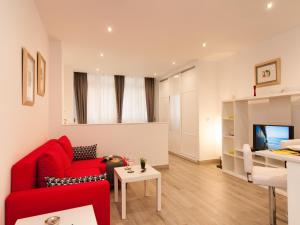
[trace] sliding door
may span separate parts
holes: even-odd
[[[181,150],[181,105],[180,84],[180,76],[178,75],[169,79],[169,151],[179,154]]]
[[[159,90],[159,121],[164,122],[169,122],[169,151],[180,155],[195,161],[199,160],[199,136],[198,103],[197,76],[196,69],[193,69],[174,76],[160,83]]]

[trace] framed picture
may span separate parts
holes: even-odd
[[[280,84],[281,80],[281,61],[278,57],[278,59],[271,60],[257,65],[255,67],[255,78],[256,86],[258,87],[262,87],[272,85]]]
[[[45,88],[46,82],[45,83],[46,77],[46,62],[43,56],[38,52],[37,55],[37,94],[41,96],[44,96],[45,92]]]
[[[22,104],[25,105],[31,106],[34,104],[35,96],[35,61],[34,59],[28,52],[24,47],[22,50]]]

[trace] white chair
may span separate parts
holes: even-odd
[[[245,144],[243,147],[244,161],[244,167],[247,177],[248,182],[269,187],[269,207],[270,225],[276,225],[276,202],[275,189],[276,187],[286,189],[287,185],[287,170],[283,168],[276,168],[256,166],[253,166],[252,152],[249,144]]]

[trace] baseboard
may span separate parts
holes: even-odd
[[[187,157],[183,155],[169,151],[169,154],[173,155],[186,160],[196,164],[198,164],[199,161],[198,160],[194,160]]]
[[[167,164],[168,165],[163,165],[153,166],[153,168],[158,169],[169,169],[169,165]]]
[[[204,160],[198,161],[199,166],[200,165],[213,164],[218,164],[220,161],[220,159],[211,159],[209,160]]]

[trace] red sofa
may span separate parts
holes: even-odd
[[[45,187],[44,176],[74,177],[103,174],[106,170],[106,166],[100,158],[92,160],[77,161],[73,161],[73,155],[72,146],[67,137],[64,136],[57,140],[50,140],[13,165],[11,172],[11,193],[7,198],[5,204],[5,217],[6,225],[14,225],[17,219],[78,207],[88,205],[93,205],[93,206],[98,225],[110,225],[110,186],[107,180],[102,181],[87,183],[64,186],[50,187]]]

